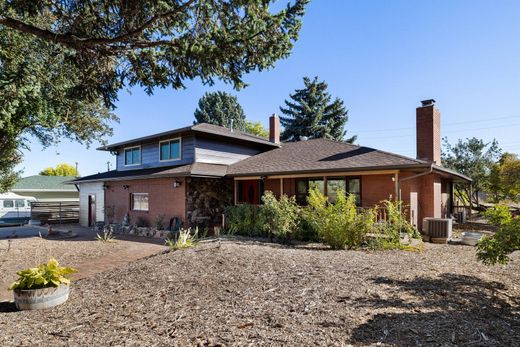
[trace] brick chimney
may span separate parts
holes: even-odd
[[[279,117],[275,114],[273,114],[269,119],[269,141],[279,145],[280,142],[280,121]]]
[[[416,109],[416,141],[417,159],[433,162],[434,164],[441,165],[441,146],[440,123],[440,111],[435,106],[435,100],[431,99],[421,101],[422,105]]]

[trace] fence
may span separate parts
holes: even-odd
[[[31,219],[40,221],[43,224],[79,223],[79,202],[33,202],[31,205]]]

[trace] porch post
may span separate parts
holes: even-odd
[[[237,203],[237,194],[238,186],[238,182],[234,177],[234,205],[238,204]]]
[[[284,191],[283,178],[280,178],[280,197],[282,196]]]
[[[399,189],[400,191],[399,182],[399,175],[397,171],[394,175],[394,181],[395,201],[398,201],[400,198],[400,194]]]

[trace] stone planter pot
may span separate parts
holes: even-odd
[[[63,284],[57,287],[53,287],[37,289],[23,290],[14,290],[14,299],[17,309],[22,310],[30,310],[47,309],[64,303],[69,297],[70,288],[68,284]]]

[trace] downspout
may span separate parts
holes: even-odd
[[[434,163],[430,164],[429,170],[418,174],[400,179],[399,178],[397,183],[398,189],[398,199],[399,203],[400,215],[402,215],[402,205],[401,186],[401,182],[411,180],[418,178],[422,176],[425,176],[430,174],[433,173],[433,164]]]
[[[399,201],[401,201],[401,182],[415,179],[422,176],[428,175],[432,173],[433,173],[433,162],[430,166],[429,170],[418,174],[400,179],[398,179],[398,193]]]

